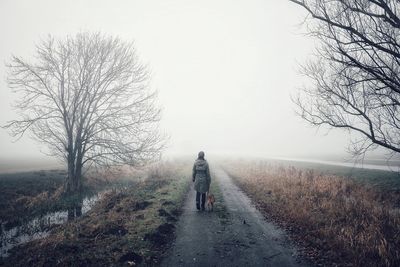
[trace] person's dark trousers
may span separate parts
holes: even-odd
[[[204,209],[205,207],[206,193],[204,193],[196,192],[196,206],[199,211],[200,209],[200,198],[201,200],[201,208]]]

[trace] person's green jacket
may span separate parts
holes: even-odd
[[[201,159],[197,159],[194,164],[192,174],[192,178],[195,183],[194,188],[197,192],[204,193],[209,191],[209,189],[211,181],[209,166],[206,160]]]

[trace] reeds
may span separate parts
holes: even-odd
[[[400,212],[397,195],[390,192],[384,192],[355,182],[349,179],[332,175],[323,175],[311,170],[305,170],[262,163],[236,163],[225,166],[227,170],[254,201],[258,207],[262,210],[267,218],[271,218],[289,230],[295,240],[304,248],[304,254],[318,264],[336,266],[400,266]]]

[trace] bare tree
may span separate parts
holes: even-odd
[[[303,89],[295,101],[302,117],[313,125],[326,125],[337,128],[343,128],[353,132],[357,132],[360,137],[353,141],[352,151],[357,155],[362,155],[369,149],[384,147],[393,155],[400,152],[400,123],[399,119],[400,95],[400,19],[399,15],[400,9],[399,1],[394,0],[289,0],[305,9],[309,15],[305,20],[309,34],[318,40],[317,57],[303,67],[303,72],[313,81],[313,86]]]
[[[62,158],[69,168],[65,191],[71,193],[81,190],[83,168],[95,165],[112,166],[122,164],[137,165],[157,157],[162,149],[162,139],[159,134],[158,125],[160,118],[160,111],[156,104],[155,93],[149,90],[149,72],[146,66],[139,62],[134,44],[124,42],[117,38],[105,36],[99,33],[80,33],[75,36],[57,40],[50,36],[38,45],[34,64],[14,55],[9,64],[8,84],[20,97],[15,105],[21,118],[8,122],[6,126],[13,136],[19,137],[29,130],[33,137],[40,142],[46,144],[51,154]]]

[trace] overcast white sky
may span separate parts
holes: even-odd
[[[296,115],[290,97],[306,81],[298,73],[298,64],[305,61],[312,51],[313,41],[303,35],[304,31],[299,25],[305,14],[301,9],[285,0],[247,0],[191,1],[187,0],[133,1],[77,1],[36,0],[32,1],[0,0],[0,125],[17,116],[10,106],[15,97],[5,84],[6,70],[4,64],[12,54],[27,57],[33,55],[35,43],[48,34],[62,36],[80,31],[96,31],[119,36],[127,41],[134,40],[142,60],[150,65],[153,73],[153,86],[159,90],[159,100],[163,107],[162,129],[172,137],[166,154],[196,154],[200,149],[212,154],[266,156],[289,156],[325,154],[343,154],[347,146],[349,134],[337,130],[329,132],[310,127]],[[41,148],[27,137],[14,144],[5,130],[0,128],[0,157],[39,157]]]

